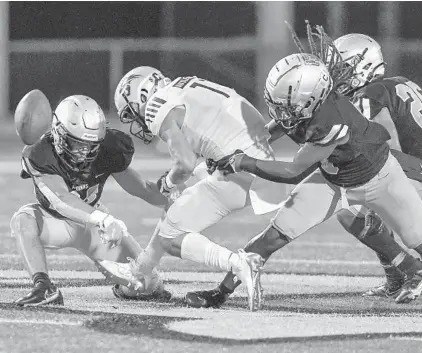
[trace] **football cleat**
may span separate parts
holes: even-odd
[[[403,286],[401,291],[394,301],[397,303],[408,303],[414,300],[418,297],[419,297],[422,292],[422,271],[419,271],[412,276],[407,279]]]
[[[132,261],[125,263],[121,263],[108,260],[102,260],[97,262],[100,270],[107,278],[115,283],[135,290],[144,291],[146,287],[144,281],[135,277],[132,273],[132,266],[133,259],[128,259]]]
[[[43,283],[37,283],[33,288],[27,295],[16,300],[14,303],[19,306],[37,306],[49,304],[52,305],[64,305],[64,302],[62,294],[58,288],[54,284],[46,285]]]
[[[362,294],[364,296],[371,296],[392,298],[396,298],[401,291],[402,287],[405,282],[406,276],[400,271],[394,267],[385,268],[386,278],[386,282],[382,285],[378,287],[371,289],[367,291]]]
[[[262,304],[262,299],[263,291],[260,280],[261,272],[265,261],[261,256],[255,253],[247,253],[241,248],[238,253],[240,259],[240,263],[237,268],[233,268],[232,271],[241,282],[246,286],[248,297],[248,305],[250,311],[255,311],[260,309]]]
[[[210,290],[206,291],[200,291],[188,292],[185,297],[185,302],[189,307],[202,308],[207,308],[211,307],[214,308],[218,308],[226,302],[230,294],[225,294],[218,288]]]
[[[112,291],[115,297],[122,300],[132,300],[136,301],[155,302],[168,302],[172,298],[172,294],[169,291],[165,290],[163,285],[158,287],[151,292],[153,293],[148,294],[141,292],[134,291],[133,295],[128,293],[119,285],[117,284],[112,287]]]

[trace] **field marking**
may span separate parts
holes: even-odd
[[[268,261],[269,263],[290,264],[296,264],[319,265],[338,265],[359,266],[363,265],[370,266],[380,266],[380,263],[377,261],[367,261],[359,260],[355,261],[347,260],[320,260],[298,259],[283,259],[273,258]],[[48,254],[46,259],[61,261],[65,262],[68,261],[86,261],[87,263],[91,263],[91,260],[87,257],[83,255],[64,255]],[[186,261],[181,259],[169,256],[165,256],[162,260],[166,265],[174,263],[180,263],[180,261]],[[19,260],[21,255],[14,254],[0,254],[0,260]],[[0,269],[0,274],[2,271]]]
[[[30,324],[45,325],[43,324],[50,325],[56,325],[77,326],[81,326],[83,322],[62,321],[42,320],[39,319],[35,320],[27,319],[9,319],[1,318],[0,320],[0,324],[4,323],[5,324],[9,324],[13,323],[18,324]]]
[[[412,336],[393,337],[395,336],[389,338],[392,340],[399,340],[416,341],[422,341],[422,337]]]
[[[264,279],[269,282],[283,280],[305,280],[308,282],[318,281],[320,277],[328,281],[335,279],[339,282],[342,281],[350,282],[356,280],[364,280],[373,281],[378,279],[373,276],[356,276],[352,277],[343,275],[331,275],[333,274],[321,275],[295,274],[273,273],[268,274],[264,272]],[[163,278],[167,280],[190,282],[212,282],[221,280],[223,272],[206,272],[184,271],[161,271]],[[60,270],[53,270],[48,272],[52,278],[59,279],[66,279],[70,280],[75,279],[104,279],[104,276],[100,272],[94,271],[82,271]],[[0,270],[0,276],[4,279],[16,280],[27,279],[29,281],[27,272],[23,270]]]

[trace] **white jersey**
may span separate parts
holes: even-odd
[[[199,156],[218,160],[240,148],[251,156],[264,159],[274,155],[267,142],[269,134],[265,127],[265,122],[263,117],[251,104],[232,89],[212,82],[194,77],[179,77],[167,86],[158,90],[147,103],[145,114],[146,122],[148,127],[154,135],[158,135],[161,126],[168,113],[177,106],[183,106],[186,112],[181,129],[191,146],[193,151]]]

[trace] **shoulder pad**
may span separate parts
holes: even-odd
[[[23,149],[22,156],[22,166],[24,171],[31,176],[35,176],[43,174],[59,174],[59,167],[53,151],[53,147],[50,134],[45,135],[33,145],[27,146]]]
[[[171,85],[163,88],[156,92],[146,104],[145,119],[147,125],[150,130],[154,136],[158,135],[162,124],[169,112],[175,107],[181,104],[181,96],[183,91],[179,89],[175,93],[175,88]]]
[[[342,115],[349,113],[349,111],[360,115],[354,106],[345,98],[340,96],[332,95],[323,103],[308,126],[306,133],[306,142],[314,143],[323,146],[329,145],[345,137],[349,130],[347,122],[348,118]],[[350,107],[345,106],[341,107],[342,104],[346,105],[350,105]]]

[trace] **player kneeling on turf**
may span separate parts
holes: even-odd
[[[34,286],[29,294],[15,301],[17,305],[63,304],[62,293],[49,279],[44,248],[57,249],[68,247],[77,249],[89,257],[106,276],[114,282],[113,292],[117,298],[134,299],[169,298],[170,294],[164,290],[163,284],[156,271],[148,288],[141,282],[134,288],[123,288],[130,283],[106,271],[101,265],[104,260],[124,262],[129,258],[136,258],[142,251],[141,247],[128,232],[124,222],[113,217],[99,202],[106,181],[111,174],[125,191],[154,205],[163,206],[167,204],[167,198],[160,193],[155,184],[144,181],[133,169],[129,167],[134,151],[133,143],[130,137],[121,131],[106,128],[106,120],[103,111],[93,99],[82,95],[75,95],[67,98],[60,102],[53,115],[50,131],[42,136],[33,144],[24,148],[22,156],[22,167],[21,178],[26,179],[32,178],[38,202],[21,207],[11,218],[11,233],[17,240],[18,247],[33,281]],[[27,103],[26,111],[19,110],[15,115],[16,120],[26,119],[31,114],[30,109],[38,110],[36,106]],[[21,131],[17,132],[21,136],[28,136],[28,131]],[[23,129],[26,124],[16,124]]]

